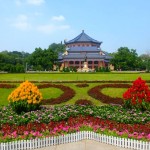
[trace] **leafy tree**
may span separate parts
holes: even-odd
[[[138,56],[136,52],[136,50],[132,49],[131,50],[126,47],[120,47],[117,52],[112,55],[114,56],[111,61],[111,62],[115,67],[116,70],[138,70],[139,68],[138,60]]]
[[[140,55],[140,58],[143,63],[142,64],[142,68],[143,66],[144,70],[145,68],[148,73],[150,70],[150,52],[147,52],[147,54],[144,54]]]
[[[30,54],[28,53],[15,51],[11,52],[5,50],[5,51],[0,52],[0,71],[12,72],[16,72],[21,73],[19,72],[24,72],[25,68],[25,58]]]
[[[43,50],[43,49],[39,47],[40,48],[36,48],[34,52],[29,56],[31,57],[28,57],[28,61],[30,65],[30,66],[34,66],[32,68],[35,70],[53,70],[53,65],[56,64],[57,64],[58,53],[62,51],[63,51],[64,47],[65,46],[61,44],[57,44],[53,43],[54,44],[51,44],[48,48]]]

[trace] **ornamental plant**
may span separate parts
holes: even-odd
[[[9,95],[8,100],[10,104],[12,107],[12,109],[18,113],[31,111],[39,109],[39,107],[41,103],[42,98],[42,94],[39,91],[37,87],[38,86],[36,86],[32,83],[28,81],[24,81],[26,82],[21,83],[19,87],[17,88]]]
[[[150,90],[148,86],[145,81],[141,79],[141,77],[138,78],[138,79],[134,81],[132,87],[130,87],[123,95],[124,100],[125,98],[124,105],[125,107],[130,108],[134,108],[144,110],[150,110]]]

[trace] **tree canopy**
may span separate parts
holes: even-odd
[[[137,55],[136,50],[127,48],[128,47],[120,47],[117,52],[112,54],[113,58],[111,61],[111,63],[115,66],[115,70],[139,70],[144,69],[144,65],[142,68],[142,61],[140,57],[138,57],[138,53]]]

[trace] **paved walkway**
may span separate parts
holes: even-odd
[[[110,144],[101,143],[96,141],[90,140],[83,140],[81,141],[72,143],[62,144],[56,146],[52,146],[43,148],[35,149],[33,150],[130,150],[132,149],[121,148],[116,146],[108,145]]]

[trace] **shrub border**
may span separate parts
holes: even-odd
[[[116,81],[112,80],[81,80],[75,81],[77,80],[63,81],[58,80],[56,81],[31,81],[29,82],[36,83],[131,83],[135,81],[133,80],[125,80],[127,81],[121,80],[114,80]],[[0,83],[21,83],[25,81],[8,81],[4,80],[6,81],[0,81]],[[146,80],[145,79],[146,83],[150,83],[150,80]]]

